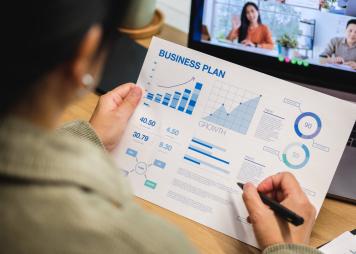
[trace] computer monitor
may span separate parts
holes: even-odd
[[[247,67],[288,80],[300,82],[307,84],[356,93],[356,0],[192,0],[190,26],[188,46],[192,48]]]

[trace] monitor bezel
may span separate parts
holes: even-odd
[[[305,84],[342,91],[356,94],[356,72],[343,71],[332,68],[328,68],[310,64],[308,67],[301,66],[283,62],[280,62],[277,57],[272,57],[240,50],[218,46],[200,41],[195,41],[193,37],[195,32],[194,27],[194,18],[199,18],[197,6],[197,4],[204,4],[204,0],[191,0],[191,7],[188,40],[188,47],[199,51],[228,61],[237,64],[286,80]],[[199,23],[202,24],[202,19]],[[201,30],[201,24],[199,28]]]

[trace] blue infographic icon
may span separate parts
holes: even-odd
[[[284,164],[288,167],[292,169],[300,169],[304,167],[308,162],[310,158],[310,152],[306,145],[299,143],[292,143],[286,147],[282,155],[282,157]]]
[[[316,137],[320,132],[322,127],[322,123],[320,117],[316,114],[312,112],[305,112],[301,114],[300,114],[295,121],[294,126],[295,131],[298,136],[304,139],[312,139]]]

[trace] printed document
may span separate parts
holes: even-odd
[[[335,239],[318,249],[324,254],[333,254],[337,253],[342,254],[356,254],[356,236],[352,234],[353,233],[347,231],[342,234]]]
[[[251,245],[257,246],[251,225],[246,220],[248,214],[241,197],[241,191],[235,182],[251,182],[257,184],[265,178],[278,172],[287,171],[295,175],[309,199],[319,211],[343,152],[356,118],[356,106],[348,102],[307,89],[299,86],[157,38],[153,38],[137,82],[144,92],[143,98],[131,119],[119,145],[112,154],[120,168],[131,184],[134,192],[137,196]],[[235,198],[237,206],[232,202]]]

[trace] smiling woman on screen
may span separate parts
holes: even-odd
[[[272,35],[270,30],[267,26],[262,23],[260,12],[258,7],[255,3],[251,2],[247,2],[244,6],[241,13],[240,20],[238,20],[237,16],[233,16],[232,21],[232,28],[226,38],[232,41],[238,38],[238,42],[246,46],[256,47],[270,49],[274,49],[274,44],[272,39]]]

